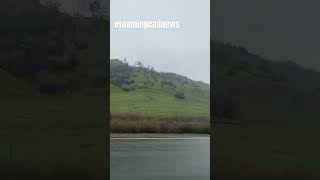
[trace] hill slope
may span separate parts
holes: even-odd
[[[76,17],[61,13],[55,7],[46,7],[42,5],[36,0],[28,0],[22,4],[15,1],[6,2],[2,2],[1,10],[6,9],[10,9],[10,11],[2,11],[0,37],[2,40],[0,43],[0,69],[14,78],[25,82],[23,86],[29,86],[34,89],[43,94],[62,94],[68,92],[77,92],[88,89],[105,87],[106,68],[100,65],[105,64],[105,50],[107,39],[106,26],[107,22],[102,19],[78,16]],[[15,3],[20,5],[14,7]]]
[[[43,7],[37,0],[27,0],[23,1],[14,0],[0,2],[0,80],[1,84],[0,93],[1,98],[0,105],[0,139],[1,143],[0,148],[0,179],[66,179],[77,174],[75,178],[91,177],[95,179],[107,179],[105,168],[108,160],[106,155],[107,147],[105,142],[106,136],[105,126],[106,122],[105,101],[105,88],[106,68],[101,64],[106,64],[107,30],[107,22],[99,18],[75,17],[61,13],[54,8]],[[12,160],[8,158],[8,145],[12,145]]]
[[[306,69],[290,61],[277,62],[268,60],[256,55],[250,53],[244,48],[216,42],[213,46],[214,61],[213,76],[215,93],[213,98],[216,98],[214,113],[219,119],[229,119],[246,123],[258,123],[284,125],[304,125],[308,122],[316,123],[320,116],[317,109],[320,104],[320,73],[312,70]]]
[[[114,59],[110,61],[111,99],[110,101],[112,113],[127,113],[149,115],[176,116],[186,115],[201,116],[209,116],[210,92],[210,88],[208,84],[201,82],[192,81],[186,77],[171,73],[156,72],[150,67],[146,67],[141,64],[135,66],[131,66],[126,63],[119,60]]]
[[[320,103],[320,73],[306,69],[290,61],[279,62],[271,61],[249,52],[243,48],[219,42],[213,44],[213,60],[214,64],[213,71],[214,92],[213,96],[214,102],[213,109],[215,118],[213,123],[214,145],[212,156],[215,163],[214,178],[221,179],[262,179],[266,177],[273,179],[295,179],[303,175],[300,179],[318,179],[320,163],[319,149],[319,124],[320,114],[318,110]]]

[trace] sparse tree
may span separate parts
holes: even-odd
[[[61,5],[61,3],[56,0],[41,0],[41,3],[47,7],[53,9],[59,9]]]
[[[141,61],[138,61],[137,64],[139,68],[144,68],[144,66]]]
[[[128,64],[128,62],[126,58],[124,58],[123,62],[124,64]]]
[[[185,94],[182,92],[176,92],[174,95],[175,98],[178,99],[182,100],[185,99]]]
[[[89,9],[91,13],[92,16],[95,17],[99,17],[103,16],[103,8],[100,2],[101,1],[95,0],[91,1],[89,3]]]

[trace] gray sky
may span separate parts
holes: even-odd
[[[199,80],[210,83],[210,0],[119,0],[111,0],[110,4],[111,39],[110,48],[111,58],[117,58],[121,59],[126,58],[131,63],[139,61],[146,65],[150,65],[159,71],[172,72],[186,76],[194,80]],[[139,29],[114,29],[114,21],[129,21],[138,19],[141,21],[154,20],[160,19],[164,21],[180,21],[180,29],[151,29],[147,30]]]
[[[320,25],[319,21],[320,13],[319,9],[320,5],[320,1],[314,0],[239,0],[215,0],[212,9],[214,12],[214,31],[216,39],[232,42],[236,44],[245,46],[250,52],[254,52],[274,60],[286,60],[290,59],[304,66],[314,68],[320,70],[320,48],[319,44],[320,40]]]

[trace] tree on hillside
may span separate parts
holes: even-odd
[[[182,92],[176,92],[174,95],[175,98],[178,99],[182,100],[185,99],[185,94]]]
[[[40,2],[45,6],[49,8],[58,10],[60,8],[61,4],[61,3],[56,0],[41,0]],[[35,0],[37,1],[39,0]]]
[[[89,4],[89,11],[90,11],[92,16],[95,17],[104,17],[106,15],[105,8],[101,5],[100,1],[96,0],[92,0],[94,1],[90,1]]]

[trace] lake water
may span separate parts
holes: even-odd
[[[190,138],[186,139],[160,139],[111,139],[111,180],[210,180],[210,142],[209,138],[194,139]]]

